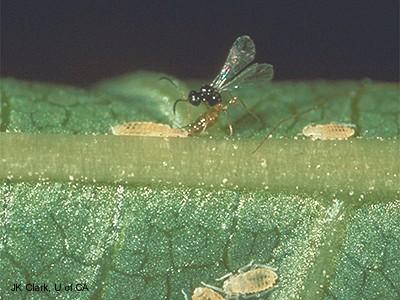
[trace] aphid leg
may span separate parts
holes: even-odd
[[[233,273],[231,272],[229,273],[228,273],[217,279],[214,280],[218,281],[221,281],[233,275]]]
[[[226,299],[229,300],[240,300],[240,295],[230,295],[226,296]]]
[[[250,263],[242,267],[237,271],[240,273],[242,273],[247,271],[251,268],[254,263],[254,261],[253,259]]]
[[[181,292],[184,296],[184,298],[185,300],[189,300],[188,296],[182,288]]]
[[[209,288],[214,290],[223,294],[225,294],[225,291],[223,289],[207,284],[203,282],[201,282],[202,285]]]
[[[247,295],[242,295],[241,297],[242,299],[259,298],[265,296],[274,290],[279,286],[277,285],[271,288],[266,290],[259,293]]]
[[[253,267],[251,268],[263,268],[268,269],[273,271],[277,271],[277,268],[267,265],[261,264],[253,264]]]

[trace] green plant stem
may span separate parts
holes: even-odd
[[[68,181],[75,180],[91,182],[118,182],[130,184],[149,184],[153,183],[215,186],[258,188],[277,190],[294,187],[304,190],[322,191],[326,190],[381,191],[391,192],[399,190],[400,166],[398,158],[399,142],[395,140],[366,140],[356,139],[349,141],[272,140],[268,140],[256,153],[252,153],[258,144],[259,140],[222,140],[203,138],[172,138],[168,139],[139,137],[95,136],[0,134],[0,178],[19,181],[42,180]]]

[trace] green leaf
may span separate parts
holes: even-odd
[[[187,125],[204,111],[179,102],[177,116],[172,113],[172,104],[199,83],[193,82],[186,85],[175,79],[178,89],[155,73],[138,73],[100,83],[88,90],[8,79],[0,80],[0,233],[0,299],[183,299],[182,288],[189,294],[203,282],[216,286],[222,285],[214,280],[253,261],[277,267],[280,285],[265,297],[271,299],[398,299],[400,295],[400,173],[398,136],[400,131],[399,90],[396,84],[352,81],[336,82],[285,82],[247,88],[237,94],[264,123],[260,123],[238,105],[229,107],[230,120],[234,128],[234,138],[228,138],[227,120],[223,114],[217,124],[200,137],[166,139],[110,136],[110,126],[129,121],[155,121],[177,126]],[[342,141],[304,141],[299,135],[306,124],[330,122],[352,123],[357,126],[358,138]],[[49,292],[10,291],[14,283],[48,284]],[[54,291],[54,284],[61,284],[64,291]],[[253,152],[269,134],[274,135]],[[88,290],[76,291],[85,286],[77,284],[87,284]]]

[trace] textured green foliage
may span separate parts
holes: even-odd
[[[179,83],[178,89],[165,80],[160,80],[161,74],[140,73],[98,84],[97,90],[88,91],[67,87],[21,82],[10,79],[4,79],[0,82],[1,96],[0,131],[82,134],[102,134],[110,132],[110,126],[128,121],[147,121],[162,122],[178,126],[184,126],[191,122],[203,110],[184,103],[179,103],[177,116],[173,116],[172,105],[176,99],[187,95],[188,88],[183,83]],[[351,123],[357,126],[358,134],[363,137],[395,137],[400,135],[399,96],[399,88],[395,84],[385,83],[374,83],[366,80],[361,82],[348,81],[331,83],[322,81],[312,82],[285,82],[253,87],[241,90],[237,93],[251,111],[261,118],[264,124],[257,121],[238,104],[231,106],[229,112],[234,131],[239,136],[263,136],[275,128],[274,135],[289,137],[298,135],[304,126],[313,123]],[[219,123],[208,131],[214,135],[225,136],[229,132],[226,123],[226,116],[222,114]]]
[[[398,87],[392,84],[368,82],[339,82],[279,83],[242,90],[239,95],[266,124],[259,124],[238,105],[231,107],[230,116],[236,135],[234,140],[226,139],[227,128],[224,116],[210,131],[214,137],[163,140],[138,138],[86,137],[72,135],[109,133],[111,125],[127,121],[157,121],[179,126],[186,125],[202,112],[180,103],[177,116],[173,116],[171,107],[176,98],[187,92],[187,87],[180,82],[181,92],[165,81],[159,81],[160,74],[141,73],[101,83],[91,90],[22,82],[9,79],[1,81],[0,128],[0,205],[0,299],[183,299],[181,288],[189,293],[203,281],[213,285],[220,285],[215,279],[252,261],[276,266],[280,285],[268,295],[269,299],[398,299],[400,295],[400,201],[399,164],[394,158],[398,150],[399,120]],[[345,122],[357,125],[360,141],[316,142],[288,139],[270,139],[253,155],[251,151],[271,129],[275,137],[297,137],[304,125],[311,123]],[[11,292],[12,283],[48,283],[50,292]],[[54,291],[54,283],[68,284],[87,283],[89,291]],[[124,181],[135,166],[143,180]],[[25,133],[41,133],[36,138]],[[64,135],[52,136],[48,133],[60,133]]]

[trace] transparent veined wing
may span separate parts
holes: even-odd
[[[247,66],[254,60],[256,51],[254,42],[252,40],[249,36],[241,36],[236,39],[231,48],[228,55],[223,67],[220,72],[210,85],[215,88],[219,88],[227,82],[231,80]]]
[[[264,63],[258,64],[260,63],[254,63],[248,67],[231,80],[226,82],[225,84],[220,87],[220,91],[227,91],[232,90],[246,84],[259,82],[259,83],[271,80],[274,74],[273,67],[272,65]]]

